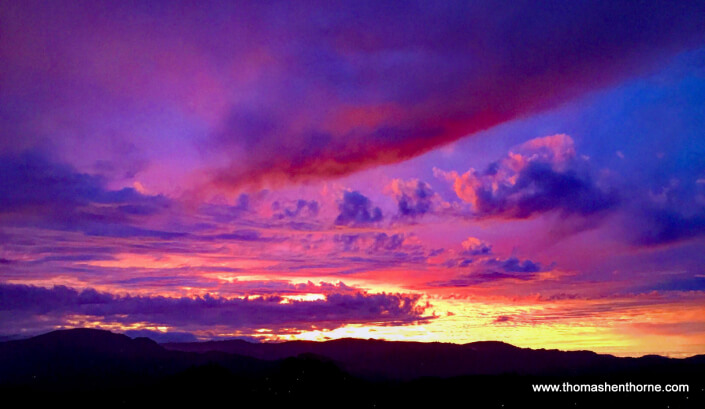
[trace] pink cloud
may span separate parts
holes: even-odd
[[[474,218],[514,218],[523,219],[538,214],[554,211],[559,211],[565,214],[574,214],[583,215],[594,214],[613,207],[619,199],[612,193],[605,191],[594,182],[590,174],[583,169],[584,158],[577,159],[573,139],[566,135],[560,134],[533,139],[517,147],[516,152],[509,152],[506,157],[490,164],[485,170],[479,171],[473,168],[462,174],[455,171],[445,171],[434,168],[435,175],[450,182],[457,197],[471,205]]]

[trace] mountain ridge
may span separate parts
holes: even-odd
[[[590,350],[572,351],[563,351],[555,349],[538,349],[522,348],[500,341],[482,341],[463,344],[373,340],[345,338],[320,342],[312,341],[288,341],[280,343],[253,343],[242,340],[232,340],[161,344],[165,349],[193,352],[219,351],[253,357],[264,360],[275,360],[310,353],[330,358],[345,370],[355,375],[375,379],[395,379],[408,380],[424,377],[448,377],[468,375],[495,375],[511,373],[529,375],[595,373],[605,371],[621,371],[634,370],[653,365],[671,365],[690,362],[686,359],[646,356],[637,358],[600,354]]]
[[[701,407],[705,376],[705,355],[683,359],[649,356],[638,358],[622,358],[585,351],[531,350],[500,342],[457,344],[348,339],[332,340],[327,342],[297,341],[275,344],[255,344],[240,340],[165,346],[146,338],[133,338],[103,330],[77,329],[55,331],[28,339],[0,342],[0,394],[39,406],[59,402],[93,408],[97,401],[123,406],[206,405],[222,405],[236,398],[244,404],[261,407],[281,407],[292,402],[313,407],[330,407],[330,402],[337,402],[338,406],[357,408],[450,406],[470,396],[482,407],[532,407],[531,403],[546,407],[574,407],[578,401],[589,407],[604,406],[605,400],[622,402],[627,407]],[[582,384],[622,383],[629,382],[648,384],[684,383],[692,385],[692,394],[542,394],[532,392],[531,384],[559,384],[566,381]],[[177,350],[189,347],[202,351]]]
[[[33,365],[39,367],[38,373],[49,374],[43,363],[49,362],[59,370],[81,372],[81,363],[96,369],[99,364],[116,371],[129,371],[131,365],[160,374],[182,370],[190,366],[217,363],[239,373],[269,368],[286,359],[304,356],[313,356],[327,359],[348,373],[365,379],[406,381],[426,377],[445,378],[470,375],[575,375],[635,371],[653,368],[665,370],[699,365],[705,363],[705,354],[681,359],[658,356],[620,357],[588,351],[569,351],[522,348],[499,341],[484,341],[462,344],[432,342],[432,343],[349,338],[324,341],[288,341],[280,343],[253,343],[238,339],[232,340],[159,344],[146,337],[134,338],[104,330],[86,328],[54,331],[27,339],[0,342],[0,364],[6,368],[0,371],[0,381],[9,377],[7,368],[28,376]]]

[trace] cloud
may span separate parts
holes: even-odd
[[[505,259],[497,258],[489,258],[483,259],[479,264],[483,269],[495,272],[499,270],[501,274],[508,273],[512,277],[532,278],[535,273],[549,271],[555,266],[554,264],[546,265],[527,259],[521,260],[514,256]]]
[[[361,292],[361,289],[353,286],[349,286],[342,282],[333,283],[325,282],[320,282],[316,284],[310,281],[303,283],[294,283],[283,280],[270,280],[266,281],[256,280],[252,280],[242,281],[236,280],[228,284],[219,286],[220,293],[247,295],[291,295],[314,294],[330,295],[333,294],[346,294],[353,295]]]
[[[532,277],[526,276],[517,276],[510,274],[501,273],[496,271],[489,271],[480,273],[462,274],[449,280],[432,281],[426,284],[431,287],[446,287],[451,288],[455,287],[459,288],[476,286],[497,281],[511,279],[524,280],[528,280]]]
[[[107,204],[119,204],[118,209],[128,214],[149,214],[159,210],[159,206],[169,205],[164,197],[145,196],[131,188],[125,188],[117,191],[104,189],[102,180],[98,177],[77,172],[71,166],[50,161],[47,156],[38,152],[27,151],[17,154],[6,154],[0,158],[0,167],[3,177],[0,181],[0,212],[21,212],[27,210],[44,211],[52,207],[73,211],[76,207],[88,205],[92,203]]]
[[[56,230],[79,231],[89,235],[121,237],[136,236],[162,238],[173,238],[183,234],[149,229],[141,227],[140,223],[145,217],[167,211],[174,205],[170,200],[163,196],[144,195],[132,188],[112,190],[106,188],[102,179],[96,176],[80,173],[68,165],[53,162],[41,153],[25,151],[17,154],[6,154],[0,158],[0,172],[3,176],[0,180],[0,217],[4,217],[9,223],[27,226],[36,226]]]
[[[500,10],[490,2],[422,4],[402,8],[381,2],[358,8],[351,4],[316,7],[317,18],[307,18],[306,32],[298,31],[295,19],[270,28],[271,21],[258,21],[258,26],[289,39],[276,50],[270,50],[263,82],[250,85],[256,90],[267,90],[268,96],[255,95],[247,104],[233,103],[226,120],[211,141],[212,149],[231,154],[231,163],[213,171],[213,184],[233,190],[248,184],[274,184],[340,176],[375,166],[401,161],[498,124],[552,107],[572,98],[648,71],[677,53],[702,44],[704,30],[696,17],[704,12],[703,6],[690,1],[675,8],[671,2],[584,1],[553,7],[538,7],[532,2],[520,1]],[[270,42],[253,43],[271,49]],[[421,36],[418,27],[428,27]]]
[[[173,298],[158,296],[120,296],[89,289],[80,291],[63,286],[48,288],[0,283],[0,323],[5,333],[13,333],[28,325],[42,325],[45,329],[68,324],[79,317],[87,317],[91,320],[125,325],[149,323],[154,326],[166,326],[189,331],[217,326],[221,326],[240,331],[268,328],[274,330],[305,330],[314,327],[331,329],[352,323],[405,325],[428,319],[424,314],[427,306],[419,303],[421,295],[383,293],[375,294],[363,293],[331,292],[322,300],[307,301],[287,300],[279,296],[268,296],[248,298],[224,298],[213,296]]]
[[[623,227],[629,240],[637,246],[654,246],[671,244],[705,235],[705,186],[697,181],[697,176],[691,174],[682,176],[683,180],[672,178],[655,193],[651,190],[647,192],[637,191],[632,193],[633,198],[628,204],[622,217]]]
[[[336,246],[327,256],[328,268],[342,269],[337,274],[346,275],[360,273],[370,273],[374,271],[387,271],[391,269],[408,268],[418,268],[426,265],[430,251],[423,246],[414,234],[404,233],[360,232],[356,234],[347,234],[335,235],[333,239]]]
[[[594,182],[588,172],[581,170],[579,159],[575,158],[575,151],[573,141],[569,136],[560,134],[547,137],[533,139],[518,147],[517,153],[511,152],[504,158],[491,164],[483,171],[472,169],[461,175],[454,171],[448,172],[434,168],[435,175],[451,182],[455,192],[460,199],[472,205],[473,217],[486,218],[524,219],[539,214],[555,211],[568,215],[588,216],[605,211],[617,205],[619,200],[616,193],[605,191]]]
[[[205,203],[200,206],[199,211],[202,215],[210,217],[214,221],[218,223],[230,223],[240,219],[244,216],[252,212],[250,195],[242,193],[238,197],[236,203],[232,205],[212,203]]]
[[[230,241],[259,242],[267,242],[282,241],[283,239],[272,237],[263,236],[259,231],[248,229],[244,229],[242,230],[237,230],[230,233],[226,233],[213,236],[204,236],[199,238],[201,239],[223,241],[225,240]]]
[[[176,3],[154,8],[142,8],[133,3],[80,5],[60,0],[48,8],[26,2],[1,10],[0,46],[3,56],[2,127],[16,136],[2,140],[0,149],[44,145],[45,123],[61,122],[81,136],[90,131],[97,150],[109,150],[94,161],[95,168],[107,169],[107,173],[133,176],[145,160],[174,156],[165,146],[177,143],[184,149],[192,145],[164,135],[193,133],[206,140],[197,147],[219,156],[211,175],[212,184],[229,190],[260,183],[272,184],[340,176],[371,167],[405,160],[489,127],[552,107],[578,96],[647,72],[675,55],[702,44],[705,30],[699,18],[705,11],[701,2],[648,2],[587,0],[546,8],[524,0],[499,9],[492,1],[425,3],[403,6],[388,1],[325,3],[304,10],[287,4]],[[52,142],[68,153],[78,140],[70,129]],[[137,118],[139,132],[121,121],[127,115]],[[123,135],[114,147],[107,147],[117,129]],[[119,162],[128,155],[135,164]],[[187,161],[178,161],[178,166],[189,167]]]
[[[670,209],[662,208],[642,208],[631,214],[625,215],[625,224],[628,230],[627,234],[634,244],[642,246],[653,246],[674,243],[700,236],[705,235],[705,210],[692,214],[686,214],[677,208]]]
[[[509,274],[496,271],[487,271],[478,273],[462,274],[455,278],[449,280],[433,281],[426,284],[432,287],[456,287],[460,288],[465,287],[470,287],[503,280],[511,279],[525,281],[532,279],[533,275],[527,275]]]
[[[387,188],[387,189],[394,197],[397,202],[399,216],[411,218],[419,217],[431,211],[434,203],[434,199],[437,199],[437,195],[433,191],[429,185],[422,181],[416,180],[405,181],[395,178]]]
[[[522,261],[515,257],[510,257],[504,260],[498,259],[492,259],[485,262],[486,265],[500,268],[506,272],[517,273],[534,273],[542,271],[547,271],[548,267],[544,267],[537,263],[527,259]]]
[[[381,221],[383,217],[380,207],[373,207],[371,201],[366,197],[357,191],[345,191],[342,200],[339,204],[339,214],[335,220],[335,225],[358,226],[362,226]]]
[[[492,323],[495,324],[500,324],[510,322],[514,319],[510,316],[504,315],[500,315],[495,318]]]
[[[462,254],[466,256],[477,256],[488,255],[492,253],[491,245],[477,238],[473,237],[469,237],[464,241],[462,242],[462,246],[463,250]]]
[[[358,234],[342,234],[333,236],[333,241],[342,245],[342,251],[347,252],[352,252],[360,250],[359,239],[362,237]]]
[[[404,234],[398,234],[388,235],[385,233],[381,233],[376,235],[374,242],[370,248],[370,251],[394,251],[399,250],[402,246],[404,242]]]
[[[521,260],[513,256],[506,259],[494,258],[487,258],[483,253],[479,260],[469,259],[460,260],[452,259],[445,265],[448,267],[470,267],[474,270],[469,273],[463,273],[454,278],[447,280],[441,280],[429,282],[428,285],[432,287],[468,287],[503,280],[511,279],[525,281],[534,279],[538,273],[551,270],[554,266],[553,264],[546,266],[528,259]]]
[[[449,268],[457,267],[460,268],[467,268],[475,266],[477,260],[487,260],[492,253],[492,246],[489,244],[475,237],[469,237],[460,244],[462,248],[459,252],[454,250],[449,251],[448,253],[451,257],[444,261],[442,265]],[[440,255],[443,251],[436,250],[431,253],[433,255]]]
[[[299,199],[293,204],[287,205],[278,201],[273,202],[271,206],[272,210],[276,212],[273,216],[275,219],[279,219],[303,217],[314,217],[318,215],[320,205],[317,201],[313,200],[308,201],[303,199]]]

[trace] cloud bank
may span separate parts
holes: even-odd
[[[251,331],[262,328],[270,329],[275,333],[280,330],[298,331],[316,328],[334,329],[349,324],[405,325],[429,319],[424,313],[428,306],[419,303],[421,295],[381,293],[377,294],[336,292],[327,294],[324,299],[309,301],[287,300],[278,295],[256,297],[228,298],[213,296],[173,298],[158,296],[121,296],[89,289],[79,291],[65,286],[56,286],[49,288],[22,285],[0,284],[0,324],[6,334],[19,333],[29,328],[37,331],[68,324],[73,320],[80,319],[125,325],[149,323],[154,326],[159,325],[193,330],[225,325],[232,330]]]

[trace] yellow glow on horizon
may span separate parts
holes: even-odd
[[[348,324],[331,330],[321,329],[336,326],[329,323],[298,333],[295,327],[284,330],[275,326],[255,329],[233,329],[224,324],[218,327],[204,328],[195,323],[189,328],[168,327],[162,323],[139,322],[127,324],[119,323],[124,317],[108,321],[92,316],[72,315],[61,327],[78,327],[101,328],[119,332],[144,329],[164,333],[175,331],[192,332],[200,338],[253,336],[263,341],[300,340],[321,341],[340,338],[368,338],[403,341],[466,343],[478,341],[503,341],[519,347],[573,350],[586,350],[623,356],[637,356],[652,354],[680,357],[701,354],[705,351],[705,308],[702,303],[702,293],[692,292],[677,297],[664,296],[657,293],[609,299],[580,299],[546,300],[536,295],[521,297],[482,296],[478,294],[470,296],[423,297],[420,301],[421,306],[428,301],[432,304],[423,314],[434,318],[416,324],[394,325],[383,322],[363,324]],[[60,283],[79,290],[88,287],[103,291],[109,289],[72,280],[54,280],[50,283],[24,280],[23,284],[51,286]],[[300,294],[284,294],[282,304],[324,300],[325,294],[309,292]],[[199,288],[188,289],[186,297],[208,294],[230,298],[244,298],[248,296],[230,294]],[[393,286],[372,286],[369,293],[392,292],[410,292]],[[277,280],[297,285],[323,281],[313,277],[294,280]],[[267,276],[250,276],[250,280],[267,279]],[[153,294],[148,295],[179,296],[168,292]]]
[[[281,303],[284,304],[290,303],[293,301],[316,301],[325,300],[325,294],[307,293],[308,294],[285,295],[281,295],[282,299],[283,299]]]
[[[680,334],[645,334],[638,331],[638,320],[633,317],[618,324],[618,314],[579,319],[550,320],[543,323],[495,323],[496,317],[526,314],[540,315],[544,307],[539,305],[504,305],[442,300],[434,300],[434,309],[438,317],[420,325],[381,326],[375,325],[349,325],[331,330],[313,330],[284,336],[280,339],[321,341],[343,338],[371,338],[392,341],[440,342],[461,344],[480,341],[502,341],[519,347],[537,349],[588,350],[620,356],[638,356],[653,354],[676,357],[684,357],[702,353],[705,348],[705,333],[687,336]],[[656,313],[668,315],[671,320],[676,318],[670,314],[681,314],[681,319],[700,319],[705,330],[705,321],[702,317],[702,307],[694,304],[689,308],[678,306],[659,306]],[[637,318],[640,312],[633,313]]]

